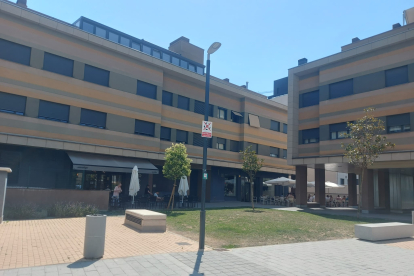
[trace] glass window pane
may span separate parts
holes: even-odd
[[[156,58],[160,59],[161,57],[161,52],[157,50],[153,50],[153,54],[152,55]]]
[[[333,140],[337,139],[337,133],[335,132],[331,132],[331,139]]]
[[[137,50],[141,51],[141,49],[140,44],[133,42],[132,43],[132,48]]]
[[[117,43],[119,42],[119,35],[111,32],[109,32],[109,40],[114,42]]]
[[[148,46],[147,45],[143,45],[143,50],[142,51],[147,54],[151,55],[151,48]]]
[[[96,35],[106,39],[106,30],[102,28],[98,27],[96,27]]]
[[[404,131],[410,131],[410,125],[405,125],[404,127]]]
[[[163,53],[162,54],[162,59],[167,62],[171,62],[171,56],[169,54]]]
[[[129,47],[130,45],[130,39],[123,37],[121,37],[120,42],[122,45]]]
[[[390,133],[401,132],[401,126],[391,126],[393,127],[389,127],[389,131]]]
[[[196,67],[194,65],[190,64],[189,65],[189,70],[193,72],[195,72],[196,71]]]
[[[188,67],[188,62],[183,60],[181,60],[180,66],[183,68],[187,69]]]
[[[345,139],[347,135],[347,131],[342,131],[338,132],[338,138],[343,139],[344,137]]]
[[[179,66],[179,59],[175,57],[172,57],[172,64]]]
[[[204,75],[204,68],[200,67],[197,66],[197,73],[201,75]]]
[[[94,25],[91,24],[86,22],[83,22],[83,30],[87,31],[88,32],[93,34],[94,32]]]

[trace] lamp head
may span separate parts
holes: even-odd
[[[209,55],[214,53],[216,51],[221,47],[221,43],[219,42],[214,42],[209,48],[207,52]]]

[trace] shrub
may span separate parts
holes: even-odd
[[[82,203],[80,202],[58,202],[49,207],[48,211],[48,215],[54,217],[58,218],[75,217],[83,217],[87,215],[96,214],[97,214],[99,210],[96,206]]]
[[[4,215],[4,219],[7,220],[15,220],[28,219],[32,219],[41,218],[41,210],[39,206],[35,204],[31,204],[29,203],[27,204],[11,205],[7,205],[5,206]]]

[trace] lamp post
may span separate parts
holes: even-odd
[[[201,201],[200,220],[199,243],[199,250],[203,250],[205,246],[205,223],[206,215],[205,208],[206,186],[206,177],[203,177],[208,174],[206,169],[207,157],[207,140],[212,138],[203,137],[203,166],[202,170],[203,174],[202,185]],[[204,117],[204,121],[208,121],[209,107],[209,94],[210,72],[210,55],[217,51],[222,44],[218,42],[214,42],[209,48],[207,52],[207,70],[206,75],[205,98],[205,104]]]

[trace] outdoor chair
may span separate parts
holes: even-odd
[[[268,201],[268,203],[274,205],[275,203],[275,197],[270,197]]]

